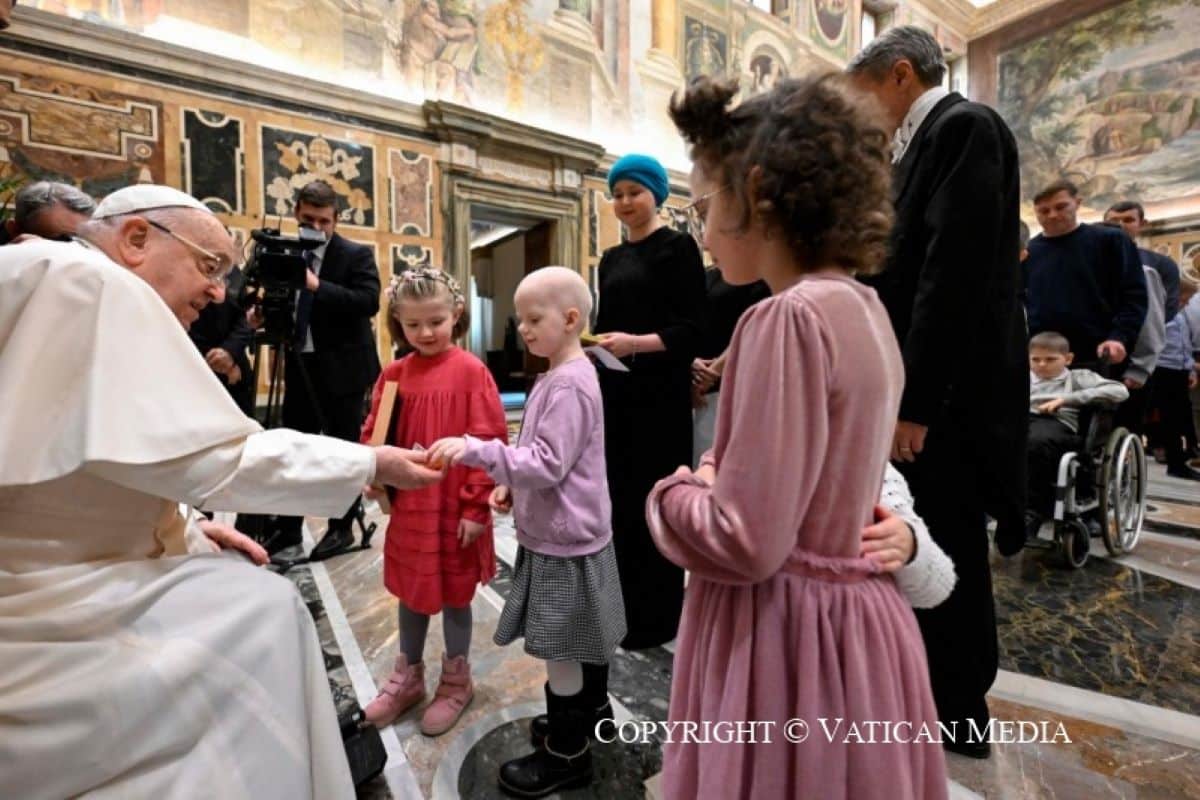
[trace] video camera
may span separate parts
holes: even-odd
[[[260,339],[267,344],[277,344],[290,341],[294,328],[294,313],[297,291],[305,287],[308,267],[304,254],[323,245],[326,241],[323,232],[302,226],[295,237],[283,235],[278,229],[263,228],[250,231],[255,246],[246,270],[244,306],[257,305],[265,322]]]

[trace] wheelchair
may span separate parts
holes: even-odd
[[[1027,545],[1059,551],[1070,568],[1079,569],[1085,565],[1089,556],[1092,531],[1089,520],[1099,524],[1099,532],[1108,551],[1114,558],[1132,552],[1136,547],[1145,519],[1148,476],[1145,454],[1141,438],[1122,427],[1114,427],[1115,408],[1088,407],[1081,409],[1080,429],[1085,430],[1084,445],[1080,450],[1066,452],[1059,461],[1055,490],[1052,541],[1039,537]]]

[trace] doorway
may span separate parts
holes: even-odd
[[[470,207],[470,257],[469,306],[472,319],[469,336],[469,349],[487,365],[500,391],[506,410],[511,411],[522,409],[535,377],[548,368],[546,361],[527,352],[518,333],[513,298],[517,285],[529,272],[553,263],[557,226],[556,220],[529,216],[481,203],[472,203]]]

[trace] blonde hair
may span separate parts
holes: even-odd
[[[394,275],[388,288],[388,305],[387,326],[393,341],[402,343],[406,340],[397,318],[402,300],[422,300],[445,297],[447,303],[460,314],[452,330],[452,337],[458,339],[469,330],[470,319],[461,287],[453,277],[444,271],[433,268],[419,268],[404,271]]]

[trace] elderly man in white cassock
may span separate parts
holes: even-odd
[[[192,197],[167,187],[135,186],[110,194],[72,242],[33,241],[0,249],[0,702],[0,796],[18,798],[342,798],[354,795],[314,625],[291,583],[211,546],[197,525],[180,514],[179,503],[210,510],[330,516],[342,513],[365,484],[375,482],[410,489],[441,477],[420,464],[423,456],[394,448],[376,448],[285,430],[264,431],[241,413],[184,333],[203,307],[223,294],[223,277],[236,258],[232,241],[216,218]],[[210,537],[229,542],[233,532],[217,528]]]

